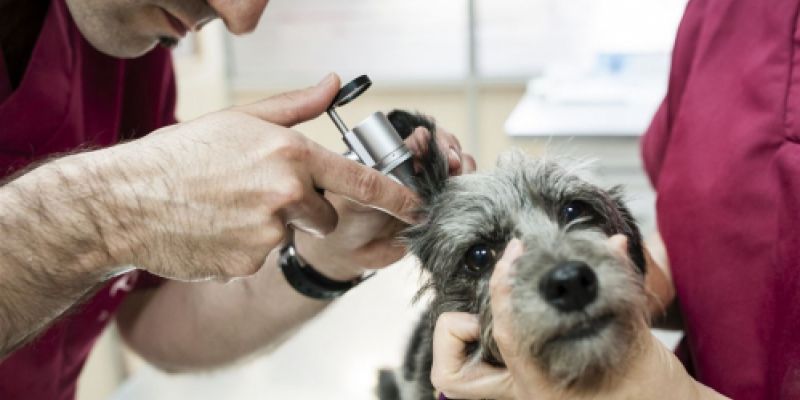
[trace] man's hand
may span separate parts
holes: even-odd
[[[207,369],[227,363],[253,353],[274,348],[306,321],[318,313],[329,303],[305,297],[289,286],[277,265],[277,250],[273,250],[268,259],[269,265],[252,276],[224,284],[217,282],[190,283],[170,281],[151,293],[135,293],[127,299],[118,316],[118,326],[127,343],[150,362],[169,370]],[[299,254],[331,279],[344,280],[361,274],[365,268],[382,267],[396,260],[406,252],[393,241],[397,231],[405,227],[405,223],[382,211],[369,207],[329,190],[325,192],[325,199],[332,204],[338,215],[337,228],[322,238],[303,232],[296,232],[295,239]],[[456,154],[449,161],[451,174],[473,171],[475,167],[472,157],[462,152],[455,137],[439,128],[437,144],[442,152]],[[430,137],[426,129],[417,129],[407,141],[410,149],[417,157],[426,149],[419,146],[420,141],[427,143]]]
[[[327,150],[287,127],[319,115],[327,108],[341,85],[337,77],[332,75],[313,88],[288,93],[246,106],[237,107],[163,129],[146,138],[102,150],[71,155],[45,164],[0,187],[0,313],[0,358],[35,335],[97,285],[133,264],[161,276],[184,280],[223,279],[253,274],[264,264],[270,250],[282,242],[288,225],[318,235],[333,231],[339,218],[333,205],[315,190],[319,188],[382,210],[408,222],[418,200],[413,192],[378,172]]]
[[[165,128],[143,139],[100,152],[81,155],[75,162],[93,170],[102,187],[98,192],[107,217],[109,249],[116,263],[130,263],[161,276],[185,280],[240,277],[253,274],[262,266],[268,253],[283,241],[289,226],[318,237],[335,230],[339,218],[337,209],[347,198],[383,211],[408,222],[417,200],[413,192],[374,170],[358,164],[326,149],[287,127],[317,116],[327,108],[340,87],[338,78],[332,75],[316,87],[283,94],[257,103],[207,115],[196,120]],[[317,189],[324,189],[332,199],[319,195]]]

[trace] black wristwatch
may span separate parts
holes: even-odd
[[[288,283],[296,290],[300,293],[308,297],[320,300],[331,300],[337,298],[363,281],[372,276],[360,277],[346,281],[339,281],[328,278],[323,275],[302,259],[294,247],[293,241],[290,241],[282,247],[279,254],[279,265]]]

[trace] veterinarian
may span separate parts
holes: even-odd
[[[658,195],[657,218],[667,255],[686,335],[677,352],[692,377],[733,399],[800,399],[800,183],[800,0],[693,0],[688,3],[674,47],[668,92],[642,142],[644,164]],[[444,369],[439,388],[447,393],[462,387],[461,375],[449,374],[455,369]],[[667,376],[676,359],[662,356],[663,363],[648,366],[649,371]],[[658,386],[664,390],[652,398],[677,399],[669,386]],[[443,346],[439,355],[453,357],[458,346]],[[445,333],[458,328],[449,323],[440,326]],[[625,381],[632,386],[646,384],[633,378]],[[482,397],[460,392],[460,398]]]
[[[322,148],[289,127],[322,114],[341,86],[338,77],[331,74],[313,87],[214,113],[186,123],[174,123],[175,87],[169,50],[187,31],[200,29],[209,20],[220,17],[234,35],[253,31],[268,0],[155,0],[0,0],[0,171],[8,177],[0,189],[0,399],[74,399],[76,381],[94,341],[108,323],[116,318],[120,333],[134,350],[159,367],[174,371],[217,366],[278,343],[329,303],[314,297],[340,294],[353,286],[366,268],[379,268],[398,260],[405,252],[391,241],[418,202],[412,192],[379,173]],[[313,285],[312,297],[293,288],[279,267],[278,249],[293,230],[295,251],[318,272],[293,277],[295,283]],[[455,136],[444,134],[439,144],[450,156],[450,171],[455,174],[475,168],[472,158],[462,153]],[[408,140],[411,149],[419,155],[426,131],[418,129]],[[288,268],[300,258],[289,256]]]

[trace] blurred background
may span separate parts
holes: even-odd
[[[464,148],[475,156],[479,169],[491,168],[499,152],[517,146],[532,154],[561,154],[595,160],[591,170],[603,184],[624,184],[630,205],[645,232],[654,231],[654,197],[640,164],[638,141],[665,92],[671,46],[686,0],[271,0],[257,31],[244,37],[231,37],[218,20],[183,41],[175,51],[179,119],[186,120],[231,105],[254,101],[282,91],[313,85],[329,72],[337,72],[345,82],[364,73],[373,79],[373,88],[338,112],[351,127],[374,111],[401,108],[426,112],[459,137]],[[411,304],[421,278],[413,260],[404,260],[379,273],[328,308],[279,349],[222,370],[190,375],[166,375],[148,366],[125,349],[111,326],[95,349],[79,383],[79,400],[176,399],[373,399],[378,368],[399,366],[410,331],[425,303]],[[335,126],[324,116],[296,128],[334,151],[345,150]],[[680,333],[656,332],[670,347],[677,342]]]

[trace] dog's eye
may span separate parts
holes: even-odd
[[[465,256],[465,268],[471,273],[478,274],[493,266],[495,262],[496,254],[495,250],[486,244],[483,243],[477,244],[469,248]]]
[[[590,212],[589,208],[585,203],[578,201],[572,201],[567,203],[562,210],[562,216],[565,223],[569,223],[579,218],[586,217],[590,217]]]

